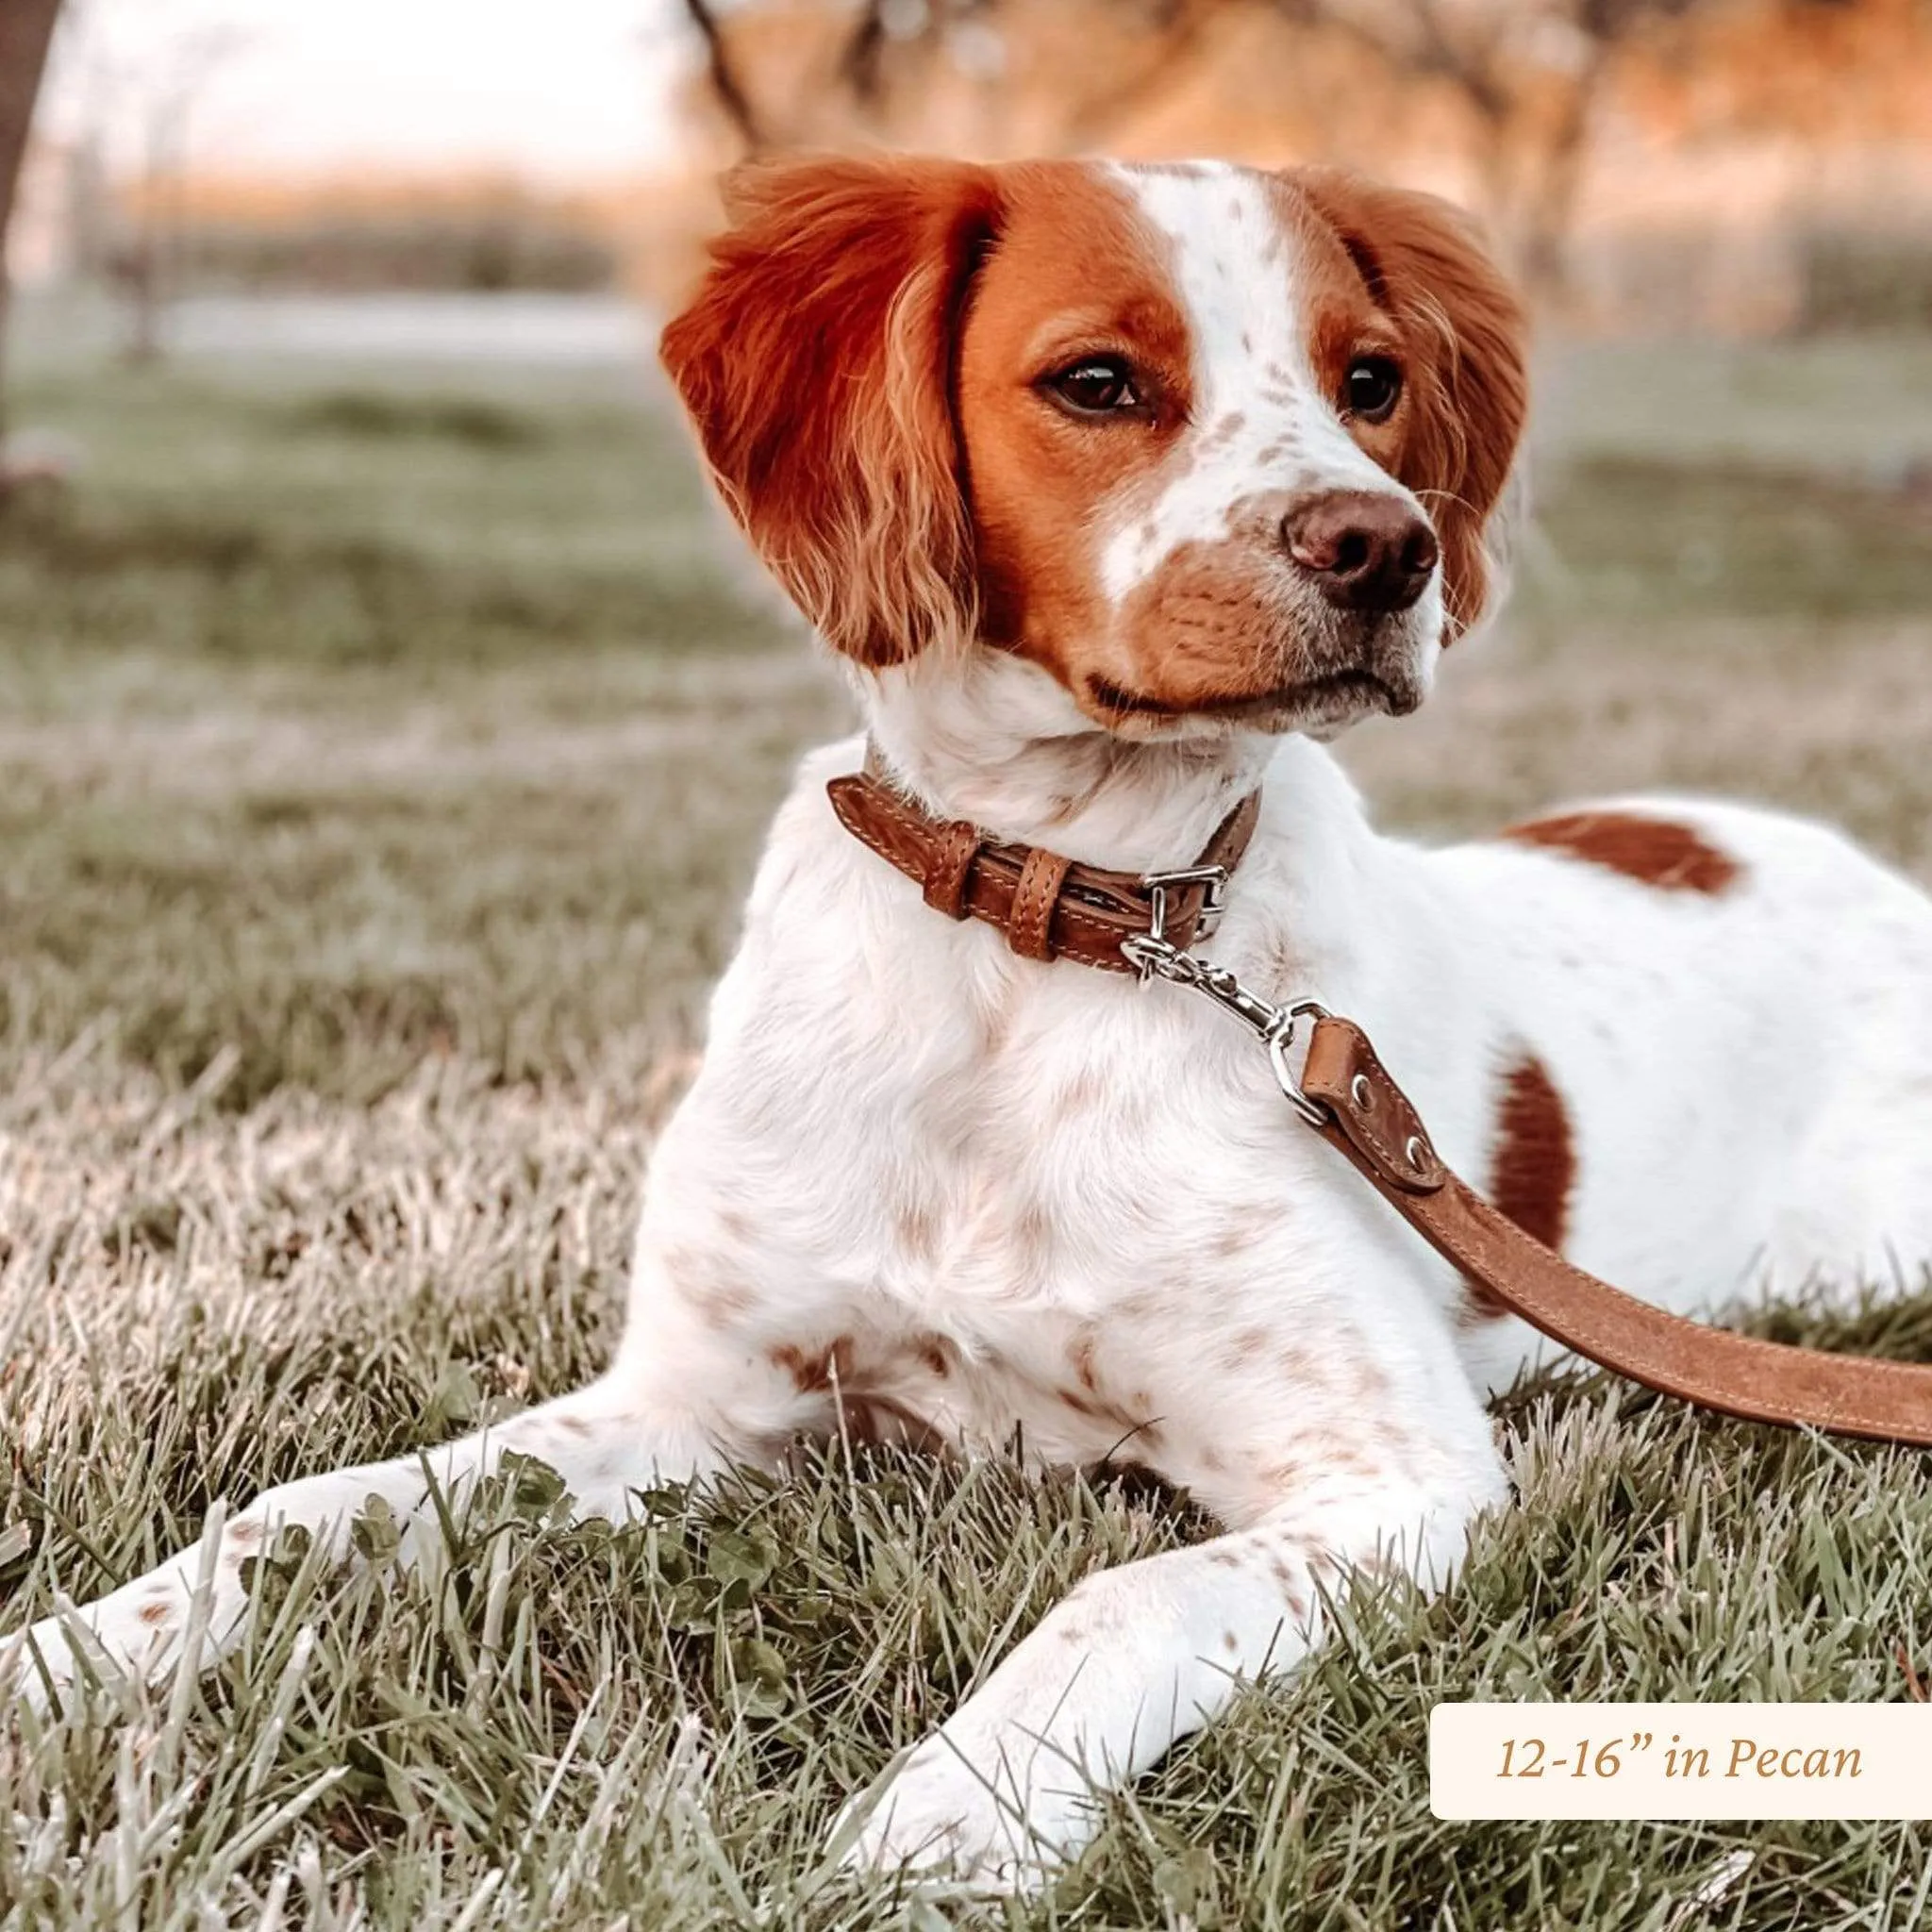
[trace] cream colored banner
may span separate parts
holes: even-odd
[[[1431,1809],[1443,1819],[1932,1819],[1932,1704],[1444,1703],[1431,1712],[1429,1749]]]

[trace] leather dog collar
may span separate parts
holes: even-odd
[[[834,811],[850,833],[920,885],[928,904],[958,921],[972,916],[1000,927],[1015,953],[1041,961],[1058,958],[1195,988],[1251,1028],[1265,1046],[1283,1092],[1314,1129],[1347,1158],[1418,1234],[1507,1308],[1562,1345],[1656,1391],[1740,1418],[1932,1447],[1932,1367],[1790,1347],[1690,1321],[1631,1296],[1580,1269],[1504,1216],[1443,1163],[1420,1118],[1357,1025],[1307,1001],[1277,1007],[1190,949],[1214,928],[1224,884],[1245,852],[1258,816],[1258,793],[1250,793],[1221,824],[1194,867],[1146,876],[1079,865],[1042,848],[992,841],[971,823],[937,821],[890,783],[869,747],[866,770],[827,786]],[[1301,1019],[1313,1019],[1299,1076],[1289,1057]]]
[[[1076,863],[1044,848],[993,841],[971,822],[937,820],[891,783],[870,747],[864,771],[832,780],[826,788],[836,815],[852,835],[921,886],[926,903],[955,920],[977,918],[1002,929],[1014,954],[1042,961],[1064,958],[1107,971],[1132,974],[1140,970],[1123,950],[1123,941],[1155,933],[1184,948],[1211,934],[1220,911],[1221,891],[1247,848],[1258,817],[1259,793],[1248,793],[1223,821],[1194,864],[1175,872],[1140,874]]]

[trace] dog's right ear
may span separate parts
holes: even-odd
[[[951,397],[955,338],[974,263],[992,234],[998,197],[990,169],[939,160],[827,157],[746,164],[725,183],[731,227],[712,244],[710,268],[693,301],[663,332],[660,355],[688,408],[724,500],[767,564],[829,643],[870,667],[897,662],[932,643],[970,636],[976,613],[975,570]]]

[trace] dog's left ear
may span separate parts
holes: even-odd
[[[1413,405],[1396,475],[1419,497],[1435,525],[1442,552],[1444,597],[1453,638],[1482,616],[1490,591],[1491,561],[1484,534],[1504,491],[1524,425],[1527,404],[1527,323],[1522,304],[1483,246],[1471,219],[1435,196],[1376,184],[1339,170],[1309,168],[1290,175],[1338,234],[1377,302],[1393,319],[1408,350],[1406,375]]]
[[[991,172],[967,164],[900,158],[820,157],[747,164],[725,183],[732,226],[711,245],[711,268],[691,306],[664,329],[659,354],[691,415],[722,493],[748,537],[800,608],[833,646],[869,667],[897,662],[936,641],[971,633],[977,601],[971,523],[963,494],[951,396],[955,338],[974,263],[991,234],[997,197]]]

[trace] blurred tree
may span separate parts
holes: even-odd
[[[151,53],[123,84],[138,122],[142,172],[131,203],[131,223],[123,242],[112,252],[108,269],[126,304],[125,357],[137,365],[158,360],[162,351],[162,320],[178,274],[185,236],[189,139],[192,108],[216,72],[248,43],[243,30],[211,22],[178,30]]]
[[[685,0],[706,52],[706,80],[714,107],[741,147],[859,140],[931,142],[988,154],[1113,147],[1131,152],[1172,152],[1172,135],[1208,124],[1227,129],[1227,150],[1251,157],[1357,158],[1381,166],[1410,160],[1413,131],[1426,125],[1431,151],[1461,156],[1474,194],[1519,272],[1542,300],[1562,301],[1571,283],[1570,242],[1588,162],[1613,100],[1621,109],[1634,72],[1654,77],[1703,67],[1706,53],[1790,40],[1792,21],[1828,14],[1861,15],[1923,0]]]
[[[1700,11],[1737,10],[1739,0],[1275,0],[1284,15],[1304,25],[1327,27],[1357,39],[1395,74],[1447,86],[1460,101],[1468,122],[1489,216],[1500,228],[1533,294],[1559,301],[1568,286],[1567,244],[1597,112],[1621,53],[1660,25]]]
[[[708,84],[716,102],[738,133],[747,152],[757,152],[766,144],[763,128],[738,73],[737,64],[710,0],[685,0],[685,10],[705,52]]]
[[[5,358],[10,290],[6,265],[5,247],[33,116],[61,0],[5,0],[0,6],[0,498],[8,492],[13,479],[5,460]]]

